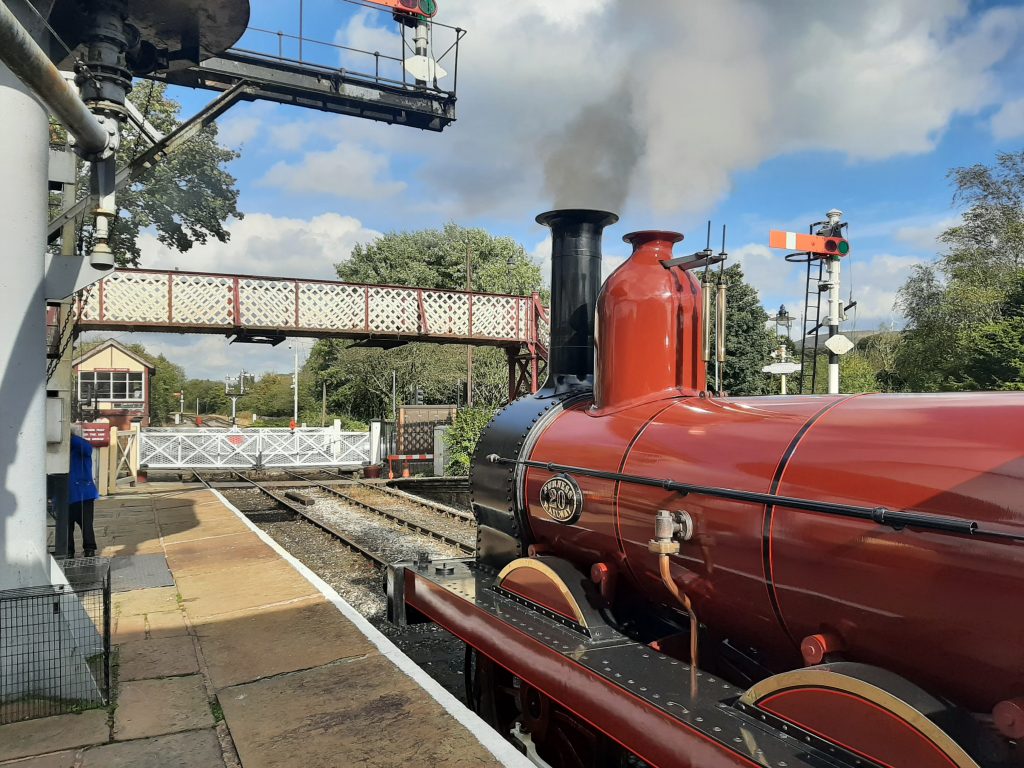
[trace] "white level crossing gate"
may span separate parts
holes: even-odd
[[[367,465],[370,460],[370,436],[368,432],[344,432],[329,428],[227,430],[207,428],[173,430],[144,430],[139,437],[139,464],[141,469],[241,469],[327,467],[357,467]]]

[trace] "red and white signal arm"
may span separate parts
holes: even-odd
[[[769,247],[797,252],[806,252],[826,256],[844,256],[849,253],[850,247],[849,243],[845,238],[814,235],[775,230],[771,230],[769,236]]]
[[[397,12],[420,15],[426,17],[433,17],[437,11],[437,4],[436,0],[368,0],[373,4],[390,8]]]

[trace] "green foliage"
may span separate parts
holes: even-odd
[[[472,290],[526,295],[540,287],[541,275],[539,268],[531,262],[522,246],[509,237],[496,237],[479,228],[465,228],[450,222],[441,229],[431,229],[412,232],[391,232],[366,245],[356,245],[349,260],[335,266],[340,280],[361,283],[402,285],[430,288],[463,290],[467,288],[467,251],[470,256],[472,274],[469,286]]]
[[[744,281],[742,267],[737,264],[723,270],[727,288],[726,361],[722,370],[722,389],[729,394],[736,396],[772,394],[777,392],[778,383],[771,376],[762,372],[762,368],[770,362],[770,353],[779,345],[775,333],[767,327],[768,315],[762,306],[756,289]],[[713,361],[709,366],[709,382],[713,375]]]
[[[392,232],[367,245],[357,245],[349,260],[336,266],[339,279],[351,282],[377,283],[459,290],[465,289],[467,247],[472,257],[472,290],[526,295],[540,288],[541,270],[531,262],[522,246],[508,237],[493,237],[484,230],[464,228],[450,222],[441,229],[404,233]],[[412,343],[390,350],[355,347],[345,341],[325,340],[315,343],[304,369],[311,399],[319,403],[322,384],[327,383],[329,413],[347,413],[362,421],[392,417],[392,387],[394,374],[395,405],[412,404],[417,389],[422,390],[424,403],[461,403],[465,398],[463,391],[467,373],[466,346]],[[494,348],[475,348],[474,353],[474,377],[473,396],[475,404],[495,407],[505,402],[508,390],[508,368],[504,351]]]
[[[488,407],[461,408],[454,421],[445,432],[443,437],[447,450],[447,460],[445,471],[447,475],[468,475],[472,457],[481,433],[494,415],[496,409]]]
[[[861,351],[855,350],[840,357],[840,391],[845,394],[876,392],[883,390],[878,378],[878,370],[868,355]],[[814,394],[824,394],[828,392],[828,353],[817,355],[815,359],[815,381]],[[806,379],[805,384],[809,388],[811,379]]]
[[[243,407],[261,417],[292,417],[293,411],[292,374],[266,373],[255,381],[251,388],[244,396],[239,399],[239,407]],[[300,397],[300,406],[306,405]]]
[[[947,230],[939,239],[948,249],[934,264],[917,267],[900,291],[899,304],[908,319],[908,326],[896,355],[891,378],[894,386],[911,391],[929,391],[1019,387],[1021,379],[1020,364],[1022,342],[1018,321],[1024,301],[1020,287],[1024,278],[1024,152],[998,154],[994,166],[977,165],[953,169],[949,174],[956,187],[954,201],[968,205],[960,224]]]
[[[111,227],[110,244],[119,266],[139,266],[141,254],[137,241],[140,231],[153,227],[159,242],[182,253],[213,238],[225,243],[231,237],[224,225],[229,218],[242,218],[242,213],[237,209],[238,193],[235,178],[225,170],[225,165],[239,155],[217,143],[217,125],[213,123],[201,130],[183,147],[145,172],[138,180],[116,194],[117,216]],[[166,95],[166,84],[137,79],[128,98],[158,130],[168,134],[180,124],[180,105]],[[134,126],[126,122],[123,134],[120,165],[144,151],[148,145]],[[86,221],[79,233],[79,248],[86,254],[91,248],[91,221]],[[83,163],[83,178],[78,187],[80,196],[88,191],[88,166]]]
[[[219,381],[196,379],[191,379],[184,383],[184,399],[186,412],[195,407],[197,398],[199,402],[199,412],[203,414],[230,414],[230,400],[224,392],[224,383]]]

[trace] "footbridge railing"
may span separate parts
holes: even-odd
[[[322,337],[381,338],[517,347],[546,341],[542,335],[547,329],[538,297],[451,291],[398,286],[353,284],[340,282],[204,273],[123,269],[108,276],[86,291],[79,303],[79,328],[85,330],[216,333]]]

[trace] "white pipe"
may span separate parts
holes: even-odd
[[[97,116],[91,113],[84,103],[68,85],[61,73],[5,4],[0,1],[0,58],[14,75],[33,91],[75,138],[80,148],[88,155],[99,155],[107,149],[112,137]]]
[[[43,283],[48,159],[48,120],[45,108],[9,67],[0,61],[0,146],[5,147],[3,183],[0,187],[0,208],[4,213],[4,245],[10,255],[0,273],[0,326],[6,330],[0,336],[0,389],[3,399],[0,417],[0,590],[49,583],[49,567],[46,544],[45,336]]]

